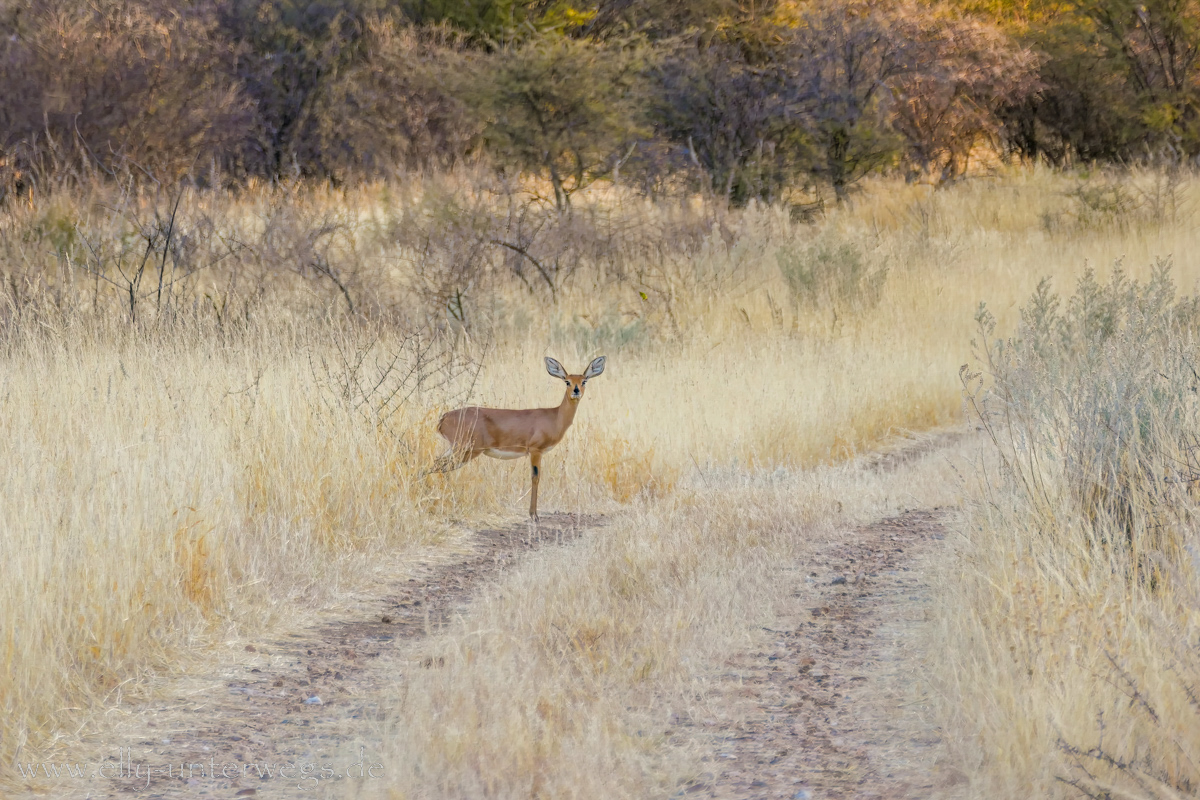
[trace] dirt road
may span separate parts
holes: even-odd
[[[917,675],[920,634],[928,601],[927,579],[943,547],[945,511],[916,510],[842,533],[795,570],[794,593],[782,599],[769,647],[732,657],[704,703],[713,717],[676,720],[673,741],[704,752],[704,771],[678,789],[678,797],[742,798],[923,798],[955,794],[956,772],[943,767],[938,731],[922,718],[924,687]],[[430,568],[348,616],[273,642],[247,646],[247,660],[199,683],[183,684],[170,700],[136,712],[124,756],[107,751],[86,754],[93,764],[109,758],[107,770],[51,785],[41,780],[41,796],[86,798],[321,797],[375,796],[387,785],[369,775],[379,751],[382,716],[377,701],[399,670],[437,666],[403,662],[396,640],[415,640],[438,631],[488,581],[535,549],[565,544],[603,524],[601,517],[547,516],[536,531],[525,525],[477,533],[474,550],[464,558]],[[276,772],[288,762],[309,765],[309,771]]]
[[[727,671],[706,706],[721,709],[723,717],[682,723],[679,736],[705,743],[707,771],[682,790],[684,797],[759,799],[885,798],[893,800],[954,796],[960,777],[944,764],[939,733],[922,715],[927,688],[918,673],[921,662],[918,652],[928,599],[927,578],[945,538],[943,510],[910,511],[849,532],[798,571],[795,593],[783,603],[771,649],[740,654],[726,663]]]
[[[95,800],[109,798],[160,800],[209,797],[341,797],[385,788],[369,774],[379,754],[378,699],[397,677],[396,641],[435,634],[466,604],[483,581],[490,580],[534,550],[562,545],[603,524],[602,517],[544,513],[537,528],[522,524],[503,529],[478,531],[468,556],[428,568],[384,596],[362,605],[354,614],[280,640],[249,646],[246,661],[206,680],[180,681],[175,697],[147,709],[134,709],[121,748],[106,747],[86,754],[84,777],[39,782],[33,796]],[[359,779],[349,791],[342,774]],[[432,664],[403,665],[418,669]]]

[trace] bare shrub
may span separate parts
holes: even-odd
[[[114,288],[126,303],[130,322],[137,323],[143,302],[151,302],[159,316],[175,312],[192,297],[193,277],[238,253],[238,242],[227,239],[207,214],[180,218],[180,207],[189,191],[181,185],[173,193],[146,203],[135,202],[127,193],[118,194],[118,204],[111,208],[108,227],[96,235],[76,222],[73,230],[76,246],[66,249],[65,258],[95,279],[97,292],[101,281]],[[99,296],[93,296],[93,307],[98,306]],[[113,229],[120,230],[119,236],[111,235]]]
[[[401,445],[406,445],[406,438],[392,424],[415,400],[423,402],[430,396],[438,397],[439,402],[451,404],[468,399],[479,370],[469,351],[454,348],[451,340],[423,331],[398,332],[390,327],[351,319],[328,327],[326,340],[308,351],[308,362],[317,390],[314,398],[332,417],[335,425],[357,417],[397,438]],[[471,377],[463,386],[463,377]]]
[[[250,128],[249,110],[235,83],[223,77],[236,49],[213,34],[215,22],[202,4],[181,10],[145,2],[79,2],[56,0],[27,7],[11,6],[0,11],[0,156],[15,160],[19,169],[55,172],[79,166],[79,159],[108,174],[135,165],[165,180],[206,168],[235,150]]]
[[[481,126],[477,115],[447,89],[449,82],[448,70],[454,69],[462,49],[458,38],[448,29],[417,30],[399,26],[394,20],[378,19],[368,22],[363,45],[365,56],[333,79],[327,108],[318,121],[319,136],[330,168],[341,174],[386,174],[392,170],[452,166],[464,158],[477,144]]]
[[[1179,721],[1193,725],[1200,721],[1200,696],[1193,681],[1197,667],[1194,655],[1178,645],[1177,633],[1157,619],[1149,623],[1157,642],[1164,647],[1164,659],[1174,679],[1164,688],[1153,674],[1136,674],[1125,658],[1112,650],[1106,651],[1105,680],[1121,692],[1123,703],[1108,714],[1102,709],[1097,712],[1093,744],[1087,747],[1061,738],[1058,745],[1067,766],[1066,773],[1058,778],[1083,798],[1105,798],[1124,795],[1166,800],[1189,796],[1200,783],[1200,752],[1186,732],[1176,727]],[[1139,754],[1138,749],[1113,742],[1114,717],[1118,730],[1135,720],[1138,727],[1153,732],[1157,745]],[[1179,598],[1195,605],[1200,599],[1193,586]]]
[[[685,266],[690,255],[700,250],[722,223],[709,209],[691,210],[646,205],[640,202],[614,202],[604,195],[575,202],[565,212],[548,199],[494,173],[478,170],[427,179],[420,194],[399,196],[383,235],[405,265],[410,292],[423,299],[425,311],[450,327],[471,332],[486,328],[495,308],[492,301],[499,286],[518,285],[530,296],[556,303],[563,291],[578,281],[593,286],[636,286],[647,295],[658,292],[656,277],[664,266]]]

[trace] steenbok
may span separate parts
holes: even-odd
[[[557,360],[545,357],[548,374],[566,383],[566,394],[558,407],[524,410],[469,407],[448,412],[439,419],[438,433],[448,441],[452,452],[440,460],[437,469],[441,471],[456,469],[480,455],[501,459],[529,456],[532,470],[530,516],[537,521],[537,499],[542,455],[560,442],[573,421],[588,380],[603,373],[606,358],[602,356],[593,360],[582,375],[569,375]]]

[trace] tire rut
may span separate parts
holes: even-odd
[[[707,697],[709,707],[731,710],[717,719],[677,719],[676,739],[700,744],[707,770],[679,791],[678,797],[816,800],[828,798],[925,798],[952,795],[960,777],[944,765],[939,733],[921,714],[926,686],[920,676],[919,632],[929,600],[928,575],[945,534],[945,510],[914,510],[847,532],[807,563],[803,586],[787,600],[773,629],[773,646],[730,659],[714,693]]]
[[[226,670],[225,678],[199,695],[180,694],[134,712],[143,719],[142,738],[129,739],[124,761],[87,786],[88,798],[144,798],[148,800],[206,797],[320,797],[332,793],[344,796],[348,788],[342,774],[356,762],[346,754],[366,754],[365,774],[379,743],[364,740],[364,731],[379,730],[379,694],[401,677],[403,670],[437,667],[428,661],[401,663],[397,657],[379,658],[394,651],[398,640],[416,641],[443,629],[468,603],[481,586],[541,547],[567,544],[604,522],[599,515],[546,514],[536,528],[523,524],[475,533],[471,552],[463,559],[426,569],[427,574],[406,580],[385,597],[367,604],[362,612],[261,645],[248,645],[251,664]],[[264,774],[256,766],[230,775],[222,764],[287,764],[316,765],[308,777],[293,769],[291,780]],[[91,764],[123,758],[111,751],[98,754]]]

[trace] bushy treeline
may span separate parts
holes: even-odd
[[[0,192],[25,191],[66,171],[93,170],[165,179],[312,176],[338,181],[485,157],[500,170],[544,178],[561,207],[576,190],[599,178],[622,180],[654,193],[681,181],[698,182],[735,202],[776,199],[795,186],[827,185],[840,197],[863,174],[889,168],[938,181],[958,177],[981,142],[1001,152],[1052,159],[1122,159],[1167,147],[1176,158],[1200,154],[1196,59],[1200,51],[1200,0],[1085,0],[1072,4],[994,2],[983,6],[854,0],[697,0],[489,0],[0,0],[0,163],[7,172]]]

